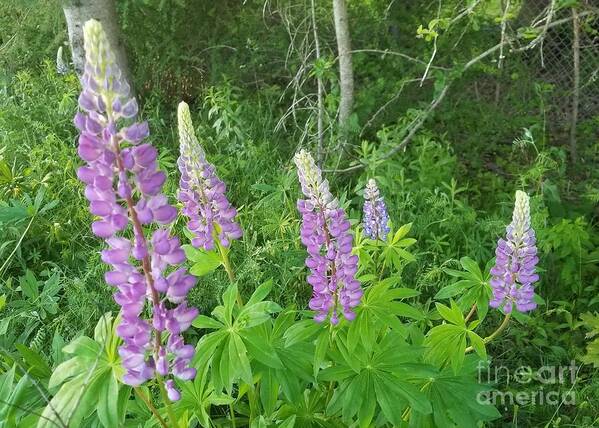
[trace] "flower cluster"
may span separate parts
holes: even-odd
[[[215,248],[216,240],[224,247],[228,247],[231,240],[238,239],[242,236],[242,231],[235,219],[237,211],[230,203],[225,195],[226,185],[217,177],[214,166],[207,161],[205,153],[195,135],[188,105],[184,102],[180,102],[178,109],[178,124],[180,139],[180,156],[178,160],[178,165],[181,173],[179,199],[184,205],[183,214],[189,217],[188,228],[194,235],[191,242],[194,247],[206,250],[211,250]]]
[[[371,239],[375,240],[377,239],[385,241],[390,230],[389,225],[388,227],[389,218],[385,202],[381,195],[374,179],[370,179],[365,187],[364,194],[365,202],[363,208],[363,219],[364,233]]]
[[[86,61],[79,104],[83,112],[76,113],[75,124],[80,131],[78,154],[88,164],[78,169],[78,176],[85,184],[85,196],[90,202],[90,211],[98,219],[92,223],[93,233],[106,240],[108,247],[101,254],[102,260],[112,267],[105,275],[106,282],[117,289],[113,298],[122,308],[122,319],[116,333],[125,341],[118,350],[127,373],[122,378],[126,384],[137,386],[157,375],[166,377],[170,373],[183,380],[193,379],[196,370],[188,366],[195,351],[192,345],[184,345],[181,333],[188,328],[198,313],[197,309],[187,307],[186,294],[195,285],[195,278],[181,268],[167,273],[169,267],[184,263],[185,256],[178,239],[170,236],[165,226],[173,222],[177,215],[177,210],[169,204],[161,190],[166,177],[157,167],[157,151],[152,145],[141,142],[150,133],[146,122],[137,123],[130,120],[137,116],[138,106],[121,74],[100,23],[91,19],[84,26]],[[172,380],[165,382],[170,400],[177,400],[180,396]],[[145,319],[142,315],[147,300],[152,308],[152,319]],[[153,224],[157,225],[148,242],[143,226]],[[124,236],[130,223],[132,227],[133,240]],[[123,128],[120,123],[127,120],[132,123]]]
[[[303,218],[301,229],[301,241],[306,246],[309,256],[305,261],[311,272],[306,281],[313,287],[313,294],[309,304],[310,308],[316,311],[315,321],[322,322],[330,316],[330,322],[336,325],[339,321],[339,310],[348,321],[356,318],[353,310],[360,302],[363,293],[360,284],[356,279],[358,257],[351,254],[353,238],[349,231],[350,224],[343,209],[338,206],[338,201],[330,194],[328,181],[322,179],[321,172],[308,152],[302,150],[294,156],[302,191],[307,199],[298,201],[297,206]]]
[[[534,290],[533,283],[539,280],[539,276],[535,272],[535,268],[538,262],[535,234],[531,226],[529,198],[527,194],[517,190],[512,222],[506,229],[506,239],[499,239],[496,251],[496,264],[490,271],[492,275],[491,284],[493,292],[493,298],[489,305],[496,308],[502,305],[505,312],[510,314],[515,303],[517,311],[524,312],[533,310],[537,307],[534,298]]]

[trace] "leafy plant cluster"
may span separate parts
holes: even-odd
[[[383,423],[398,415],[379,401],[380,373],[401,381],[392,396],[404,405],[400,417],[434,425],[449,422],[463,427],[457,408],[465,401],[451,393],[458,383],[470,397],[475,391],[475,352],[469,353],[457,375],[452,367],[459,354],[432,356],[425,351],[433,328],[473,347],[471,330],[482,339],[491,327],[462,325],[455,306],[465,315],[484,293],[489,270],[481,268],[492,256],[493,245],[510,215],[510,197],[516,184],[531,191],[543,273],[539,289],[545,304],[535,315],[511,325],[504,338],[488,346],[497,363],[512,367],[567,362],[574,358],[593,363],[593,313],[597,311],[597,178],[589,165],[596,159],[595,118],[584,123],[580,138],[589,138],[584,163],[575,170],[567,168],[565,151],[547,118],[553,111],[551,86],[533,76],[529,63],[508,60],[500,76],[494,64],[472,70],[454,87],[449,104],[442,106],[407,149],[383,163],[370,165],[363,174],[338,175],[331,183],[354,224],[359,221],[360,193],[368,176],[377,178],[396,226],[412,223],[410,234],[385,243],[368,242],[356,231],[356,246],[373,311],[361,309],[357,321],[324,339],[302,316],[310,293],[302,264],[306,255],[298,240],[297,183],[288,161],[298,144],[293,127],[273,132],[290,99],[280,93],[293,75],[284,65],[290,38],[278,25],[277,13],[263,15],[263,2],[224,2],[229,13],[218,13],[216,6],[188,7],[190,2],[119,1],[120,14],[145,115],[149,120],[163,169],[174,171],[177,150],[172,101],[185,97],[200,113],[195,120],[223,180],[234,184],[229,192],[239,209],[246,236],[231,253],[241,295],[250,297],[258,285],[273,280],[267,287],[271,302],[255,309],[261,324],[222,336],[227,323],[215,315],[189,335],[204,346],[208,337],[221,337],[213,349],[198,347],[205,375],[186,388],[177,414],[182,418],[231,425],[231,404],[239,427],[253,417],[257,426],[295,420],[296,427],[313,414],[316,426],[341,426],[360,419]],[[57,48],[67,39],[63,18],[57,5],[8,2],[2,4],[2,44],[16,36],[2,51],[0,86],[0,268],[1,400],[0,420],[8,426],[37,424],[29,409],[42,413],[48,399],[82,374],[74,365],[99,363],[86,383],[102,394],[82,398],[72,421],[113,426],[115,416],[136,427],[153,418],[143,399],[116,382],[126,407],[100,409],[115,395],[111,376],[118,380],[118,356],[99,353],[112,339],[94,335],[95,322],[115,307],[103,280],[99,243],[89,234],[89,217],[75,173],[75,142],[71,121],[79,85],[75,75],[58,76],[52,62]],[[416,2],[400,6],[377,1],[352,4],[351,16],[359,16],[362,24],[352,27],[355,47],[399,48],[427,62],[433,42],[415,36],[418,27],[428,28],[438,9]],[[363,125],[415,71],[421,77],[421,66],[384,54],[356,53],[353,60],[361,82],[356,97],[358,122]],[[501,407],[503,417],[487,424],[497,426],[592,425],[596,423],[597,373],[585,365],[575,388],[580,400],[576,408],[561,407],[556,418],[551,406]],[[432,88],[427,83],[420,89],[409,87],[358,136],[351,157],[367,160],[401,140],[410,119],[423,108]],[[440,58],[477,53],[495,36],[499,2],[489,2],[489,12],[471,14],[466,27],[442,28],[437,37]],[[190,299],[206,315],[223,304],[228,278],[213,255],[188,254],[201,280]],[[335,36],[326,29],[331,7],[316,4],[323,39]],[[89,354],[75,342],[63,352],[64,345],[82,334],[95,338]],[[323,60],[324,74],[335,85],[333,51]],[[209,39],[204,32],[181,31],[184,18],[210,30]],[[250,363],[229,362],[240,340]],[[413,410],[401,387],[411,389],[424,404]],[[73,360],[67,378],[50,380],[62,363]],[[229,306],[233,326],[250,303]],[[395,346],[389,366],[379,365],[384,346]],[[470,413],[481,420],[498,415],[494,410],[477,408]],[[266,358],[249,340],[260,342],[277,357]],[[288,345],[285,333],[290,325],[299,325],[296,337]],[[166,193],[175,193],[177,177],[169,174]],[[357,408],[366,387],[373,399]],[[494,102],[495,78],[500,81],[500,99]],[[335,110],[337,94],[332,90],[329,110]],[[460,36],[465,50],[450,48]],[[365,367],[376,360],[376,376]],[[501,321],[491,312],[489,326]],[[182,219],[173,230],[182,236]],[[143,390],[145,398],[156,399],[150,390]],[[81,388],[81,379],[66,389]],[[299,62],[291,57],[290,70]]]

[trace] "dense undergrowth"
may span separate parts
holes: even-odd
[[[393,285],[417,292],[410,302],[421,315],[413,325],[424,332],[442,320],[434,302],[450,305],[449,294],[438,293],[461,278],[466,256],[483,268],[494,256],[495,245],[511,215],[514,191],[521,188],[531,195],[532,224],[537,233],[540,279],[535,290],[542,300],[537,310],[512,322],[506,332],[486,347],[494,366],[507,368],[578,365],[574,382],[546,386],[538,382],[501,384],[503,390],[533,393],[542,387],[575,394],[575,404],[497,404],[501,416],[488,426],[597,426],[599,379],[592,363],[597,364],[597,344],[587,350],[589,328],[598,329],[596,314],[599,310],[599,235],[597,228],[596,117],[580,125],[581,161],[575,166],[569,163],[563,141],[552,132],[544,82],[518,78],[529,73],[526,62],[513,63],[509,74],[504,72],[501,103],[475,98],[470,84],[496,72],[481,67],[470,72],[453,87],[447,101],[405,149],[384,162],[350,173],[326,173],[355,230],[362,218],[362,190],[369,178],[375,178],[385,199],[394,231],[409,223],[414,245],[396,252],[386,272],[398,280]],[[140,115],[150,123],[150,142],[159,149],[158,166],[169,174],[163,192],[173,198],[178,186],[176,105],[181,98],[191,105],[195,129],[238,211],[245,238],[234,245],[230,254],[241,296],[247,300],[259,285],[273,279],[269,298],[283,307],[306,308],[312,289],[305,279],[305,250],[299,239],[301,219],[295,205],[300,193],[293,161],[301,131],[279,125],[292,96],[284,89],[296,64],[284,64],[289,41],[275,14],[263,18],[262,2],[222,2],[228,14],[206,4],[185,17],[184,0],[167,7],[163,2],[125,1],[119,6],[124,32],[133,63],[134,85],[140,97]],[[15,360],[43,383],[50,369],[65,361],[64,344],[81,335],[93,336],[97,322],[106,313],[119,311],[104,280],[105,267],[100,260],[101,241],[93,236],[82,184],[77,178],[76,132],[72,124],[81,84],[73,73],[58,75],[53,60],[56,48],[67,36],[53,1],[31,11],[26,3],[9,2],[0,18],[3,39],[14,31],[17,37],[3,54],[0,101],[0,372],[8,373]],[[430,48],[411,36],[424,18],[411,9],[385,11],[385,2],[372,1],[353,6],[353,13],[364,21],[355,27],[354,45],[405,50],[415,56]],[[433,85],[410,89],[367,128],[354,130],[349,158],[371,159],[401,141],[409,120],[435,90]],[[356,53],[357,93],[355,123],[363,126],[374,113],[415,65]],[[206,316],[219,304],[230,283],[221,269],[203,274],[188,300]],[[464,47],[451,60],[457,63],[492,37],[486,30],[495,22],[483,14],[477,17],[481,31],[466,35]],[[339,99],[332,52],[321,67],[331,87],[326,106],[333,116]],[[479,335],[491,334],[502,315],[490,311]],[[368,244],[358,235],[353,243],[358,254],[370,255]],[[330,13],[324,4],[318,6],[325,39]],[[171,230],[184,237],[185,220],[179,217]],[[397,38],[389,27],[410,28],[410,35]],[[200,36],[190,35],[184,22],[197,22]],[[335,152],[330,153],[324,168],[335,168]],[[333,129],[325,140],[332,148],[338,137]],[[188,334],[194,342],[207,331],[196,329]],[[33,27],[46,38],[35,37]],[[140,409],[135,422],[145,417]],[[313,146],[309,138],[302,146]],[[223,418],[227,411],[215,410]]]

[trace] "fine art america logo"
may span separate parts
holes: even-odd
[[[514,370],[503,366],[493,366],[488,362],[481,361],[478,365],[478,383],[492,385],[494,389],[480,392],[477,396],[479,404],[508,405],[516,404],[521,406],[532,405],[570,406],[576,404],[576,399],[574,387],[579,367],[572,360],[568,366],[553,366],[549,365],[536,368],[529,366],[521,366]]]

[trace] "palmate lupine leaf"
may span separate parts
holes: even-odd
[[[424,344],[427,348],[426,356],[426,360],[435,366],[442,367],[449,362],[455,374],[461,370],[464,360],[468,341],[469,339],[474,349],[481,358],[486,358],[486,353],[483,340],[472,330],[479,324],[479,320],[467,323],[460,307],[452,300],[450,308],[436,302],[437,311],[446,322],[440,325],[434,327],[427,333]]]
[[[51,401],[44,410],[37,426],[39,428],[47,428],[59,426],[79,426],[82,419],[94,412],[101,425],[107,428],[119,426],[125,415],[125,405],[131,391],[130,387],[121,385],[117,380],[121,378],[123,374],[117,349],[120,342],[114,331],[120,319],[113,320],[110,314],[104,314],[95,329],[94,339],[81,335],[63,348],[63,352],[73,356],[56,367],[50,378],[48,387],[51,391],[58,388]]]
[[[431,405],[425,395],[419,391],[414,381],[410,382],[405,380],[405,372],[414,372],[416,368],[426,368],[426,365],[414,363],[420,359],[423,349],[406,343],[400,334],[389,331],[381,341],[368,348],[360,344],[351,352],[347,345],[347,339],[341,331],[335,343],[338,349],[330,350],[329,356],[336,364],[321,371],[318,377],[320,381],[335,381],[339,383],[327,408],[327,414],[332,416],[339,414],[345,423],[350,424],[356,417],[360,426],[369,426],[373,422],[374,416],[382,412],[386,420],[395,426],[403,425],[402,416],[408,408],[415,409],[425,414],[431,412]]]
[[[383,256],[383,267],[392,267],[399,271],[402,269],[405,264],[416,260],[415,256],[405,249],[418,242],[413,238],[406,238],[406,235],[411,231],[412,223],[404,224],[394,233],[389,233],[387,236],[387,240],[382,244],[383,248],[382,252]]]
[[[478,428],[481,421],[491,421],[501,416],[494,406],[477,401],[480,393],[490,390],[489,386],[476,382],[477,359],[472,356],[468,358],[460,372],[455,375],[451,369],[440,370],[433,368],[428,375],[428,379],[421,384],[420,389],[430,401],[432,408],[432,413],[425,414],[416,409],[412,411],[409,426],[416,428]]]
[[[401,300],[418,296],[421,292],[408,288],[391,288],[397,284],[397,278],[392,277],[381,281],[368,288],[363,298],[363,304],[356,310],[357,316],[355,322],[349,325],[348,332],[348,346],[350,350],[354,350],[359,340],[366,347],[372,346],[372,342],[376,336],[372,332],[389,327],[398,332],[404,330],[399,317],[417,320],[424,320],[424,315],[420,309]]]
[[[457,281],[443,288],[435,295],[434,300],[440,300],[460,296],[457,300],[458,305],[464,310],[468,310],[473,304],[476,304],[478,318],[482,320],[486,315],[488,311],[489,303],[492,293],[489,283],[491,277],[490,270],[494,263],[494,259],[490,260],[482,271],[477,262],[468,257],[462,257],[460,261],[463,271],[445,268],[444,272],[457,279]]]
[[[262,341],[260,337],[255,335],[255,328],[271,320],[272,315],[282,309],[276,303],[264,300],[272,289],[272,282],[268,281],[257,288],[246,304],[241,306],[236,302],[237,288],[234,284],[228,288],[223,295],[223,304],[215,308],[211,314],[215,317],[199,316],[193,323],[194,327],[201,328],[216,330],[202,337],[197,346],[197,354],[193,362],[196,369],[207,363],[210,367],[211,377],[215,392],[219,393],[224,389],[231,394],[234,382],[241,381],[252,385],[253,379],[252,368],[250,363],[251,351],[264,350],[268,343]]]

